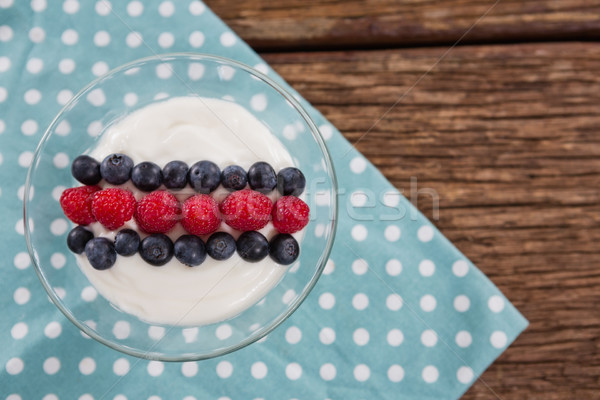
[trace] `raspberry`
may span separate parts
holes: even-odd
[[[196,235],[206,235],[212,233],[217,230],[221,222],[221,217],[217,202],[211,196],[204,194],[197,194],[187,199],[184,203],[182,209],[182,226],[190,233]]]
[[[281,233],[293,233],[301,230],[309,223],[309,207],[304,201],[294,196],[283,196],[277,200],[272,210],[273,226]]]
[[[135,212],[135,218],[137,223],[141,230],[147,233],[165,233],[171,230],[177,222],[181,211],[179,202],[173,194],[164,190],[160,190],[151,193],[143,197],[137,204]]]
[[[91,203],[93,199],[91,195],[101,189],[97,186],[79,186],[81,187],[70,188],[63,191],[59,201],[65,215],[73,222],[79,225],[87,225],[96,221],[96,219],[92,213]]]
[[[271,200],[265,195],[248,189],[230,193],[220,205],[220,210],[224,220],[228,225],[235,229],[242,231],[249,231],[258,230],[266,226],[270,219],[270,215],[273,204]]]
[[[110,230],[115,230],[121,227],[126,222],[132,218],[135,209],[136,201],[134,196],[130,191],[118,188],[109,188],[97,192],[93,195],[92,204],[92,212],[98,222],[99,222],[106,228]]]

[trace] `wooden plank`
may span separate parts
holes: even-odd
[[[418,187],[436,190],[440,199],[439,219],[435,223],[449,239],[484,271],[530,320],[531,326],[482,376],[466,394],[465,399],[495,399],[490,388],[502,399],[600,399],[600,245],[600,45],[588,43],[545,44],[456,47],[436,66],[445,48],[407,49],[400,51],[364,51],[268,54],[265,59],[291,84],[330,119],[396,186],[409,194],[411,177],[418,178]],[[421,195],[417,206],[432,219],[432,199]]]
[[[254,48],[263,51],[268,49],[347,48],[382,46],[389,47],[422,44],[452,44],[469,31],[464,38],[464,43],[506,42],[539,40],[600,39],[600,0],[574,0],[564,1],[542,0],[450,0],[441,1],[421,0],[285,0],[281,1],[255,0],[207,0],[206,3]]]

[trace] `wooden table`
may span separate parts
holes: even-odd
[[[207,4],[338,128],[397,187],[409,190],[411,177],[418,177],[418,186],[435,189],[440,196],[439,219],[433,221],[513,302],[532,324],[465,394],[464,399],[600,399],[600,44],[600,4],[600,0],[438,0],[277,0],[207,0]],[[431,201],[423,196],[418,207],[431,219]]]

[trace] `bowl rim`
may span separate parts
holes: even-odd
[[[191,52],[173,52],[140,58],[121,65],[98,77],[86,85],[63,106],[48,126],[36,147],[32,161],[27,173],[23,199],[24,234],[29,255],[37,275],[52,303],[83,333],[110,348],[142,359],[179,362],[204,360],[224,355],[245,347],[263,338],[284,322],[296,311],[313,289],[322,273],[329,258],[336,235],[338,219],[338,183],[332,159],[321,133],[315,123],[301,104],[287,89],[265,74],[241,62],[228,58],[210,54]],[[163,339],[158,340],[147,350],[135,348],[116,342],[101,335],[77,318],[69,308],[65,306],[52,288],[36,258],[32,243],[28,207],[33,173],[40,159],[43,147],[55,128],[58,120],[75,103],[102,81],[131,68],[152,61],[168,62],[174,59],[187,59],[191,61],[208,61],[227,65],[244,70],[268,85],[287,100],[307,124],[323,155],[326,170],[332,183],[329,216],[330,235],[326,243],[325,249],[319,258],[318,265],[311,278],[305,285],[299,297],[295,300],[267,326],[253,332],[243,340],[234,344],[208,352],[200,353],[167,354],[153,350]],[[164,338],[178,326],[172,325],[165,332]]]

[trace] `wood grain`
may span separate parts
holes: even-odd
[[[442,1],[420,0],[284,0],[280,1],[258,0],[206,0],[207,4],[253,47],[258,50],[323,48],[390,47],[420,44],[452,44],[468,32],[463,43],[502,42],[541,40],[600,39],[600,0],[498,0],[446,0]]]
[[[451,241],[483,270],[529,320],[532,325],[488,370],[463,398],[468,399],[495,399],[490,387],[501,399],[600,399],[600,74],[600,45],[581,43],[457,47],[436,65],[445,48],[407,49],[400,51],[359,51],[270,54],[265,58],[280,74],[332,121],[395,185],[408,191],[411,177],[417,177],[419,188],[433,188],[440,196],[440,219],[434,222]],[[419,199],[419,208],[431,219],[431,201],[425,196]],[[376,122],[388,110],[386,117]]]

